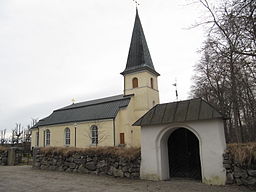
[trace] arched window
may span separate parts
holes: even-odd
[[[65,128],[65,145],[70,145],[70,130],[67,126],[67,128]]]
[[[91,140],[93,145],[97,145],[98,143],[98,127],[96,125],[92,125],[91,128]]]
[[[36,146],[39,146],[39,132],[36,132]]]
[[[48,128],[45,132],[45,145],[48,146],[50,145],[50,131]]]
[[[150,79],[151,86],[152,90],[154,87],[153,78]]]
[[[137,88],[138,86],[138,79],[136,77],[132,79],[132,82],[133,88]]]

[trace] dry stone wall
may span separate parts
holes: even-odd
[[[227,151],[223,156],[224,160],[223,164],[226,170],[227,178],[226,184],[232,184],[243,185],[251,187],[256,188],[256,165],[246,166],[240,164],[242,163],[235,162],[232,158],[231,154]]]
[[[2,150],[4,151],[0,151],[0,165],[7,165],[8,161],[8,151],[6,150]]]
[[[33,167],[40,169],[61,171],[70,172],[86,173],[91,174],[89,173],[100,175],[108,175],[116,177],[139,178],[140,174],[140,155],[134,158],[127,158],[115,155],[107,154],[103,154],[75,152],[69,155],[63,155],[55,153],[49,154],[41,152],[39,148],[34,150]]]

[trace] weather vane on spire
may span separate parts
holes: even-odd
[[[137,8],[139,5],[140,5],[137,0],[133,0],[133,1],[136,5]]]
[[[175,82],[176,83],[172,84],[175,88],[176,99],[178,102],[178,94],[177,83],[177,79],[175,77]]]

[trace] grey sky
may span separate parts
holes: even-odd
[[[32,118],[42,118],[50,114],[54,109],[71,104],[71,99],[75,98],[77,102],[109,96],[122,93],[123,89],[123,78],[120,74],[125,68],[135,15],[135,7],[132,0],[57,0],[0,0],[0,64],[1,68],[0,75],[0,129],[13,129],[17,121],[24,125],[29,124]],[[190,90],[193,67],[198,60],[200,56],[196,53],[204,39],[202,29],[198,28],[189,30],[185,29],[194,24],[201,13],[196,5],[186,6],[186,0],[141,0],[139,12],[145,34],[156,71],[160,73],[159,82],[160,99],[161,103],[175,101],[175,93],[172,85],[177,77],[180,99],[186,99]]]

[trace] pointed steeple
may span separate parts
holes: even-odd
[[[147,44],[146,40],[141,23],[138,12],[138,10],[136,7],[136,14],[134,26],[131,40],[129,52],[126,66],[125,70],[121,73],[123,75],[139,71],[146,70],[147,70],[158,76],[161,75],[155,71],[153,63],[150,54]]]

